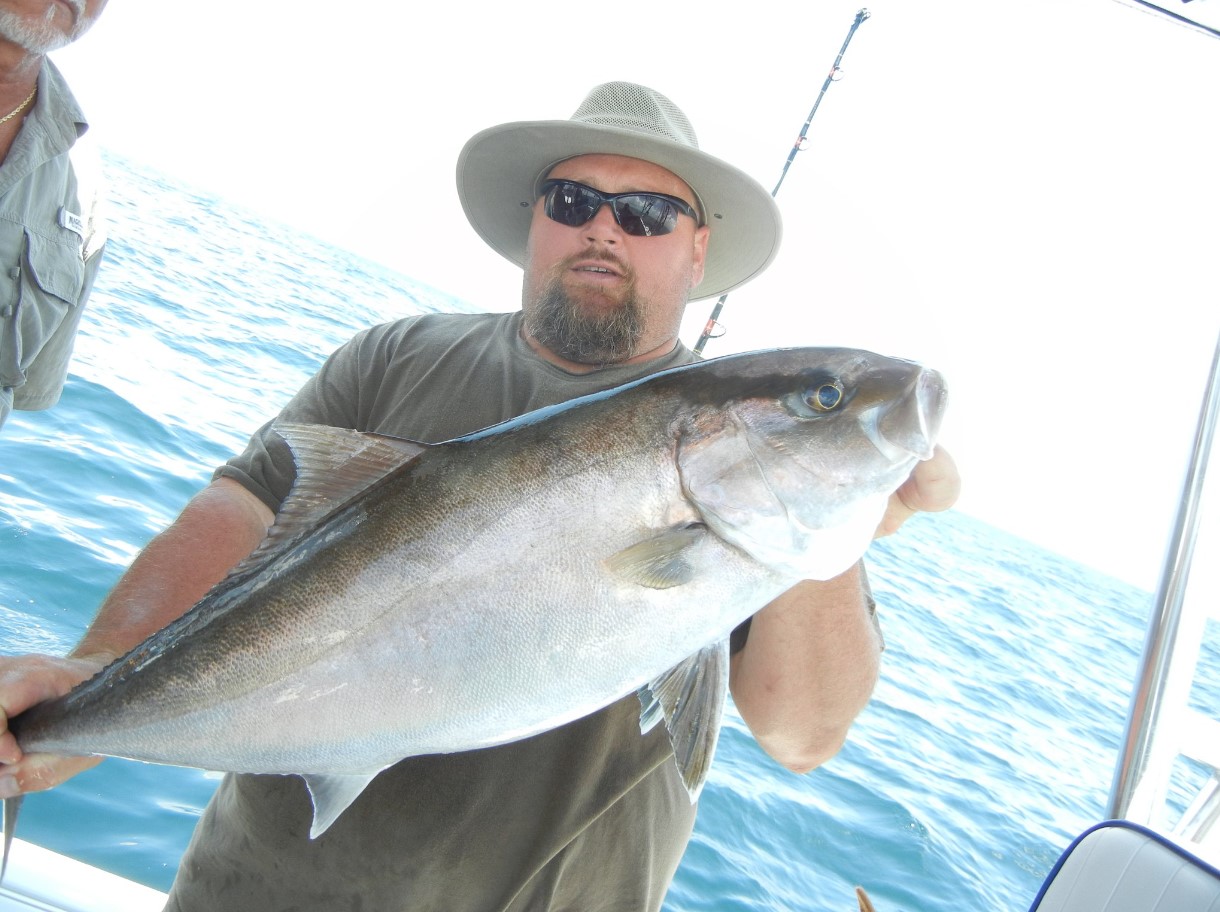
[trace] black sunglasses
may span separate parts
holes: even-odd
[[[626,234],[636,236],[652,236],[668,234],[676,227],[678,214],[684,214],[699,222],[695,209],[680,198],[664,194],[638,191],[616,194],[604,194],[593,188],[575,181],[551,178],[540,185],[538,193],[544,197],[544,212],[550,219],[570,227],[579,227],[593,219],[603,204],[609,203],[616,221]]]

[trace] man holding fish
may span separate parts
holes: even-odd
[[[226,776],[183,858],[169,910],[380,909],[424,910],[658,909],[688,841],[720,706],[696,684],[691,703],[710,705],[716,718],[696,724],[689,754],[678,723],[685,706],[662,695],[670,664],[700,675],[719,661],[715,642],[659,655],[644,679],[600,702],[565,699],[601,674],[600,663],[573,664],[568,654],[616,634],[628,621],[597,625],[626,598],[659,607],[655,630],[634,627],[608,654],[648,653],[677,621],[677,607],[747,592],[769,594],[721,631],[726,678],[739,711],[767,753],[795,772],[811,770],[835,754],[875,686],[881,643],[856,548],[803,580],[772,529],[795,521],[802,541],[815,522],[787,498],[789,443],[760,449],[772,429],[864,409],[824,459],[842,464],[838,487],[849,487],[853,463],[902,467],[869,514],[849,497],[843,510],[885,535],[917,511],[946,509],[957,497],[958,477],[950,457],[932,447],[943,393],[934,372],[861,353],[831,350],[814,386],[721,410],[707,407],[734,379],[711,362],[695,367],[677,332],[689,296],[715,297],[761,273],[778,250],[781,219],[769,193],[744,173],[698,149],[689,121],[667,98],[640,85],[612,83],[596,87],[569,121],[513,122],[472,137],[458,160],[458,192],[470,222],[493,248],[524,268],[522,310],[511,314],[419,316],[367,330],[343,347],[135,560],[70,658],[26,657],[0,660],[0,706],[17,731],[0,736],[0,798],[48,788],[99,761],[58,737],[31,706],[57,698],[150,638],[96,680],[125,693],[187,640],[229,625],[231,649],[185,650],[167,680],[191,678],[184,693],[210,705],[189,726],[160,730],[151,740],[179,744],[200,737],[189,757],[117,747],[79,749],[245,772]],[[443,702],[420,749],[388,749],[399,762],[343,766],[344,753],[373,752],[401,703],[426,708],[436,691],[468,681],[459,712]],[[289,652],[310,654],[310,669],[349,664],[358,671],[330,679],[277,672],[245,734],[229,736],[238,723],[212,709],[264,691],[249,681]],[[590,465],[614,465],[624,439],[653,432],[660,441],[679,422],[685,429],[660,455],[586,481]],[[350,704],[351,730],[321,709],[384,664],[394,684]],[[409,515],[383,526],[388,536],[419,519],[417,541],[367,560],[394,500],[410,504]],[[300,739],[300,758],[329,738],[340,757],[280,762],[248,759]],[[744,360],[748,387],[786,388],[776,366],[788,359]],[[293,606],[330,586],[339,593],[319,629]],[[488,646],[427,671],[454,631]],[[733,497],[744,473],[746,491],[777,501],[760,524]],[[353,641],[401,598],[410,609],[357,651]],[[412,585],[374,587],[359,623],[344,613],[373,580],[402,573]],[[166,699],[140,705],[117,728],[158,727]],[[566,562],[603,537],[608,556],[574,573]],[[594,397],[479,435],[480,429],[584,396]],[[742,571],[705,589],[704,577],[723,564]],[[511,625],[496,627],[500,605],[525,607]],[[641,724],[653,698],[666,725]],[[473,516],[463,536],[451,534],[455,513]],[[654,470],[663,483],[631,486]],[[629,516],[648,517],[637,536]]]

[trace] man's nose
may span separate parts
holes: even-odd
[[[602,205],[592,219],[582,227],[589,241],[602,241],[608,243],[616,243],[621,240],[623,232],[616,220],[611,205],[607,203]]]

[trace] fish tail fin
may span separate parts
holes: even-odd
[[[0,883],[2,885],[7,868],[11,846],[16,826],[17,819],[23,797],[19,795],[0,802],[3,806],[3,855],[0,861]]]

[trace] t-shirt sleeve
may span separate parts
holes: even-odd
[[[374,337],[378,326],[359,334],[335,351],[302,387],[277,416],[254,433],[244,451],[217,469],[212,478],[230,478],[241,484],[276,512],[287,497],[295,478],[295,467],[291,449],[274,428],[277,423],[309,423],[356,429],[361,429],[360,412],[363,379],[369,376],[376,346]]]

